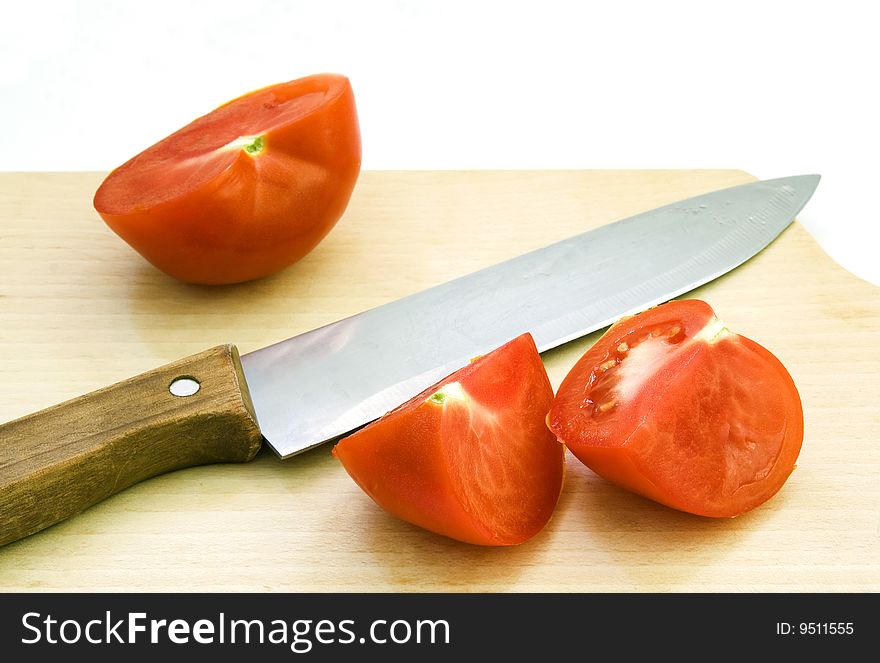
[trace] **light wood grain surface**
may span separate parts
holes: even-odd
[[[730,327],[769,347],[786,364],[802,392],[807,430],[797,469],[779,495],[756,511],[734,520],[714,521],[673,511],[609,485],[569,456],[567,481],[554,518],[544,532],[519,548],[489,549],[458,543],[399,522],[379,510],[353,483],[325,446],[283,463],[265,448],[252,463],[187,469],[141,483],[63,523],[0,549],[0,590],[215,591],[880,591],[880,290],[841,270],[796,223],[765,251],[734,272],[688,295],[707,300]],[[155,271],[104,226],[90,204],[102,174],[1,174],[0,192],[0,421],[6,421],[218,344],[232,342],[245,352],[590,228],[691,195],[751,180],[745,172],[720,171],[363,172],[349,209],[340,224],[310,256],[281,274],[253,283],[221,288],[185,286]],[[544,355],[555,386],[596,334]]]

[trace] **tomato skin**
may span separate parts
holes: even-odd
[[[110,173],[95,194],[94,206],[109,227],[157,268],[182,281],[203,284],[228,284],[267,276],[303,258],[324,238],[344,212],[360,171],[361,143],[353,92],[347,77],[323,73],[257,90],[229,102],[152,146]],[[252,155],[241,145],[229,144],[242,136],[261,136],[260,150]]]
[[[445,536],[477,545],[515,545],[530,539],[547,524],[558,501],[564,477],[564,450],[543,422],[553,398],[552,388],[531,335],[525,334],[478,359],[376,421],[338,443],[332,451],[358,485],[383,509],[399,518]],[[450,394],[441,405],[431,398],[439,391]]]
[[[776,494],[792,473],[804,438],[803,413],[800,398],[790,375],[776,357],[756,342],[723,329],[709,305],[697,300],[674,301],[616,323],[577,363],[562,382],[547,418],[548,426],[576,457],[601,476],[626,489],[676,509],[708,517],[734,517],[755,508]]]

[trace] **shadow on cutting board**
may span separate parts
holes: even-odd
[[[752,530],[760,530],[766,514],[760,509],[733,520],[715,520],[678,512],[621,489],[601,479],[568,454],[567,478],[559,504],[547,528],[529,541],[513,547],[482,547],[465,544],[421,529],[384,513],[355,488],[346,498],[348,508],[341,522],[357,521],[356,545],[360,554],[369,559],[370,572],[381,578],[381,587],[395,591],[505,592],[526,590],[555,592],[632,591],[644,592],[675,591],[694,582],[696,576],[709,572],[717,558],[738,555],[738,542],[748,540]]]
[[[712,519],[678,511],[625,490],[599,477],[569,454],[567,483],[571,502],[567,509],[568,525],[591,539],[592,545],[602,553],[603,564],[628,581],[617,590],[644,592],[679,591],[682,586],[693,586],[698,576],[710,573],[715,561],[725,557],[734,558],[740,554],[740,544],[765,527],[773,507],[774,501],[734,519]],[[572,586],[571,591],[591,591],[588,586]],[[711,577],[711,584],[716,586],[725,579]],[[777,495],[774,499],[777,508],[785,495]]]
[[[518,546],[501,547],[479,546],[463,543],[422,529],[394,518],[376,507],[367,511],[365,528],[369,535],[367,543],[376,562],[381,567],[389,589],[400,592],[423,591],[442,591],[459,592],[491,590],[497,592],[513,589],[519,577],[534,561],[547,542],[547,531],[542,532],[528,542]]]
[[[242,353],[252,349],[250,345],[267,345],[308,329],[315,307],[309,295],[310,284],[315,278],[316,262],[304,260],[281,273],[253,282],[222,286],[203,286],[180,283],[159,272],[149,265],[143,264],[131,282],[128,295],[129,321],[143,343],[169,361],[200,348],[225,343],[240,344]],[[316,324],[329,321],[316,319]]]

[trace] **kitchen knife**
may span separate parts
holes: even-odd
[[[743,263],[771,242],[806,204],[820,179],[814,174],[740,185],[693,198],[627,218],[240,357],[232,344],[216,348],[0,426],[0,546],[62,520],[139,481],[167,471],[200,464],[251,460],[265,438],[283,459],[337,437],[376,418],[470,361],[524,332],[531,332],[542,352],[704,284]]]

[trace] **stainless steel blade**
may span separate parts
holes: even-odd
[[[634,313],[682,294],[725,273],[754,256],[786,228],[810,198],[818,183],[819,175],[806,175],[746,184],[702,195],[621,220],[251,353],[241,358],[263,436],[281,457],[291,456],[368,423],[462,366],[474,356],[485,353],[524,332],[531,332],[541,352],[611,324],[622,315]]]

